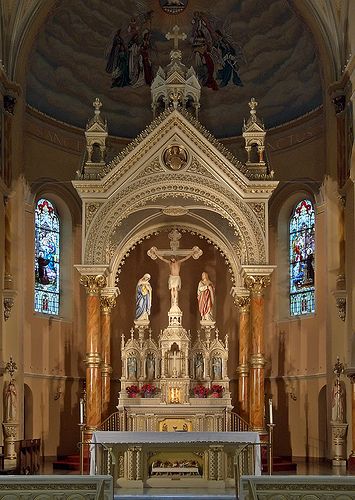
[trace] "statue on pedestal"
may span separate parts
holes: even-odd
[[[16,421],[17,415],[17,393],[15,384],[12,378],[7,385],[5,391],[5,396],[4,400],[5,402],[5,422],[12,422]]]
[[[149,320],[150,310],[151,312],[152,296],[152,288],[150,282],[151,277],[149,274],[145,274],[138,282],[136,288],[136,302],[135,321],[145,321]]]
[[[203,272],[201,279],[198,285],[197,294],[199,311],[201,316],[201,321],[214,321],[212,309],[213,309],[214,301],[215,299],[214,286],[209,277],[207,272]]]

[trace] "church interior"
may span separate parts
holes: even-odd
[[[354,89],[355,85],[355,2],[351,0],[155,0],[14,0],[0,2],[0,270],[2,314],[0,324],[0,471],[17,463],[21,446],[36,447],[36,466],[17,473],[36,473],[42,463],[62,463],[78,455],[78,442],[84,443],[80,459],[87,466],[88,445],[98,431],[122,431],[127,436],[157,433],[163,441],[176,432],[176,442],[140,457],[141,448],[117,449],[115,482],[123,487],[169,486],[174,473],[189,486],[221,481],[227,488],[234,485],[232,432],[245,431],[263,441],[273,438],[273,455],[293,474],[298,464],[325,464],[332,475],[355,475],[355,215]],[[176,452],[175,445],[199,433],[206,438],[206,452],[195,443]],[[224,444],[209,446],[208,439],[219,434],[227,436]]]

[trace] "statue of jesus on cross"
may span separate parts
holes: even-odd
[[[170,271],[168,282],[168,287],[171,293],[171,309],[174,307],[178,307],[178,292],[180,291],[181,287],[180,268],[182,263],[192,257],[197,260],[203,253],[201,249],[196,246],[188,250],[179,249],[179,241],[181,237],[181,234],[175,229],[169,233],[170,245],[170,249],[159,250],[155,247],[153,247],[147,252],[148,256],[155,260],[158,258],[169,265]],[[165,256],[171,257],[169,259],[163,258]],[[176,258],[180,255],[182,258],[178,259]]]

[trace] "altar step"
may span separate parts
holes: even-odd
[[[206,489],[202,492],[195,489],[187,488],[162,489],[148,488],[141,491],[136,490],[116,489],[115,492],[114,499],[117,500],[236,500],[236,493],[234,489]]]
[[[292,461],[292,457],[279,457],[275,456],[277,457],[273,457],[273,473],[280,472],[297,472],[297,464],[293,462]],[[268,473],[268,467],[266,461],[265,462],[263,458],[262,463],[262,473]]]
[[[56,469],[72,471],[80,471],[80,456],[78,455],[69,455],[57,459],[57,460],[53,462],[53,469]],[[84,459],[84,471],[87,466],[88,462],[88,458]]]

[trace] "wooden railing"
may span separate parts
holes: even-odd
[[[108,417],[98,426],[97,430],[104,431],[117,431],[121,430],[120,427],[120,417],[119,412],[114,412]]]
[[[250,424],[236,413],[235,412],[231,412],[231,430],[232,432],[236,432],[249,431],[250,429]]]

